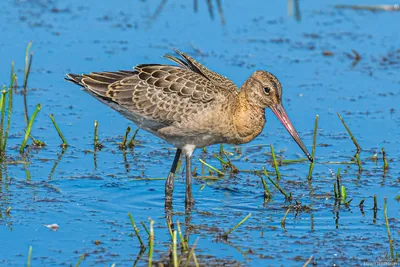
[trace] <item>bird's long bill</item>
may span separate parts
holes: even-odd
[[[271,108],[271,109],[284,126],[305,154],[312,163],[314,160],[303,143],[288,117],[284,108],[282,104],[278,104],[272,107]]]

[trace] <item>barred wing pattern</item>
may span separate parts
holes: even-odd
[[[239,92],[238,87],[229,79],[222,75],[207,68],[188,55],[175,49],[173,50],[179,55],[180,55],[182,59],[169,55],[164,55],[164,57],[176,63],[185,68],[189,69],[202,75],[205,77],[217,86],[222,87],[236,94],[240,93]]]
[[[160,128],[185,121],[196,115],[200,111],[206,110],[214,103],[213,99],[218,98],[219,105],[227,102],[229,97],[233,93],[229,89],[217,86],[203,75],[186,68],[178,66],[174,66],[154,64],[143,64],[135,67],[135,71],[101,72],[95,72],[88,74],[78,75],[68,74],[68,79],[84,87],[100,100],[108,102],[113,102],[118,105],[109,105],[131,119],[131,112],[142,119],[153,122],[153,126],[149,130],[157,131]],[[139,121],[134,121],[141,126]]]

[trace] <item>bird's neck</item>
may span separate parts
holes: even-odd
[[[248,143],[258,136],[262,131],[265,124],[265,118],[264,109],[254,103],[251,103],[248,99],[246,92],[246,90],[240,90],[236,103],[235,112],[233,117],[233,121],[236,131],[236,136],[234,142],[236,144]]]

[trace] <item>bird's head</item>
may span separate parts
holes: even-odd
[[[247,90],[246,94],[249,102],[262,108],[270,108],[277,117],[293,138],[311,162],[315,161],[314,160],[304,145],[299,136],[297,132],[289,119],[287,114],[282,104],[282,87],[278,79],[272,74],[266,71],[258,70],[253,73],[246,83]]]

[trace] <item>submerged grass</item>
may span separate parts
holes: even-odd
[[[390,254],[392,260],[395,260],[395,258],[393,246],[393,241],[391,235],[389,224],[387,213],[387,199],[385,196],[384,201],[384,213],[385,223],[387,231],[388,237],[389,246]]]
[[[121,149],[125,149],[127,146],[127,139],[129,132],[130,134],[131,128],[128,126],[125,132],[124,137],[122,143],[119,144],[119,148]]]
[[[128,215],[133,228],[140,244],[141,249],[142,248],[146,247],[145,246],[141,238],[139,233],[139,229],[138,229],[134,220],[130,212],[128,212]]]
[[[264,192],[264,197],[267,198],[271,198],[272,196],[267,184],[263,178],[264,177],[260,176],[262,184],[263,184]],[[263,172],[266,177],[269,177],[269,175],[265,167],[263,165]]]
[[[83,253],[79,258],[77,263],[76,263],[75,267],[79,267],[82,262],[85,258],[86,257],[86,253]]]
[[[179,221],[177,221],[177,227],[179,236],[182,246],[183,251],[187,251],[189,248],[187,243],[183,236],[181,229],[181,227]]]
[[[374,202],[373,206],[373,210],[376,212],[378,209],[377,201],[377,197],[376,194],[374,194],[373,201]]]
[[[178,257],[177,250],[177,232],[175,229],[173,232],[173,259],[174,267],[179,267]]]
[[[278,165],[275,154],[274,148],[272,144],[270,146],[272,156],[273,164],[274,168],[276,172],[277,180],[279,181],[281,177],[279,170]]]
[[[4,122],[6,106],[6,95],[7,93],[6,88],[7,87],[3,86],[1,94],[0,105],[1,114],[0,125],[0,148],[3,148],[3,140]]]
[[[184,266],[186,267],[189,266],[192,256],[196,267],[200,266],[198,262],[195,254],[194,251],[197,245],[197,243],[199,239],[200,238],[197,238],[192,246],[188,255],[187,260]]]
[[[264,174],[271,183],[286,197],[284,198],[290,201],[292,197],[290,192],[289,195],[275,182],[270,178],[266,170],[265,169],[265,167],[262,168],[265,170],[264,173]]]
[[[222,238],[227,239],[229,235],[230,234],[241,225],[251,216],[251,213],[248,214],[248,215],[237,224],[229,230],[222,234]]]
[[[282,220],[281,221],[281,226],[284,230],[285,229],[286,223],[286,218],[288,214],[289,213],[291,208],[289,207],[286,211]]]
[[[316,144],[316,140],[318,128],[318,123],[319,117],[320,116],[316,115],[314,128],[313,141],[311,157],[314,159],[315,155]],[[308,176],[309,181],[312,177],[312,174],[314,166],[314,162],[312,162],[311,161]]]
[[[384,165],[384,170],[385,172],[388,168],[389,170],[389,167],[386,156],[386,153],[383,147],[382,149],[382,157]]]
[[[340,174],[340,168],[339,168],[336,175],[336,184],[337,200],[341,199],[342,197],[341,193],[340,178],[341,177]]]
[[[11,118],[13,102],[13,87],[16,80],[16,75],[14,72],[14,62],[12,62],[11,80],[10,85],[8,91],[8,98],[7,117],[7,124],[3,141],[3,145],[1,148],[1,153],[5,153],[8,139],[11,122]],[[5,108],[4,106],[3,109]]]
[[[33,57],[33,53],[30,53],[30,49],[32,45],[32,42],[29,42],[26,49],[25,60],[24,80],[23,86],[24,106],[24,111],[25,121],[28,126],[29,118],[28,112],[27,95],[27,88],[28,80],[31,68]]]
[[[49,115],[52,122],[57,132],[63,143],[61,145],[62,148],[66,148],[68,145],[68,144],[64,136],[58,126],[54,118],[54,116],[55,115],[51,114]]]
[[[224,176],[225,174],[216,168],[207,163],[201,159],[198,160],[201,162],[201,163],[209,168],[214,171],[217,172],[218,176]]]
[[[354,156],[356,158],[356,162],[359,168],[359,172],[361,172],[362,171],[362,167],[361,162],[359,155],[361,151],[361,148],[358,143],[354,136],[347,125],[342,117],[338,112],[337,114],[338,116],[345,128],[351,139],[356,147],[356,152]]]
[[[94,151],[96,151],[102,148],[104,146],[99,142],[98,133],[98,127],[99,125],[96,119],[94,122]]]
[[[148,266],[151,267],[152,267],[153,252],[154,248],[154,221],[152,220],[150,220],[150,227],[149,244],[148,262]]]
[[[40,102],[37,106],[37,107],[29,121],[27,128],[25,132],[25,136],[23,141],[20,147],[20,153],[23,153],[28,139],[29,138],[33,123],[38,113],[41,109],[41,105]]]
[[[134,149],[135,143],[135,139],[137,134],[140,129],[141,128],[137,128],[133,134],[129,142],[128,143],[128,147],[132,149],[133,147]]]
[[[31,267],[31,263],[32,253],[32,246],[29,247],[27,262],[27,267]]]

